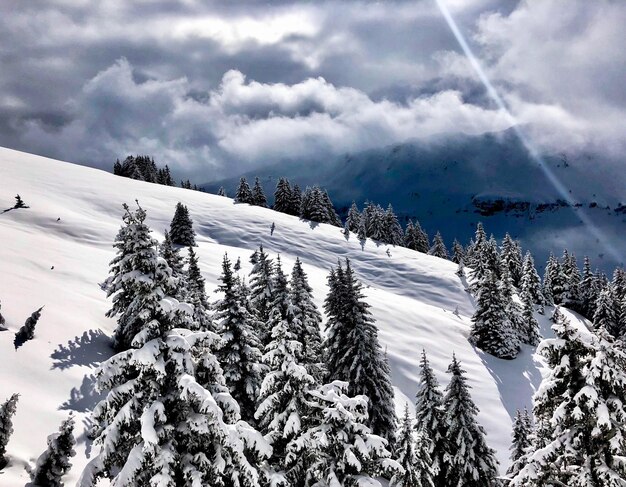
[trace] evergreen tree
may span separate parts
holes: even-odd
[[[500,358],[509,359],[515,358],[519,352],[518,333],[513,327],[510,320],[506,313],[507,305],[501,282],[497,280],[494,274],[487,269],[484,280],[480,283],[476,309],[472,319],[473,324],[470,334],[470,342],[488,353]]]
[[[209,314],[210,307],[206,293],[205,285],[205,281],[199,268],[198,258],[191,246],[188,255],[188,266],[186,274],[186,282],[187,286],[186,301],[193,306],[193,328],[203,331],[216,331],[215,327]]]
[[[575,311],[581,312],[583,307],[582,298],[580,292],[581,276],[577,264],[575,255],[570,253],[566,250],[564,250],[562,270],[565,275],[565,289],[562,298],[563,305]]]
[[[188,209],[186,206],[179,202],[177,203],[175,213],[170,225],[170,238],[174,244],[188,247],[195,246],[195,233],[193,229],[193,223],[190,217]]]
[[[603,328],[598,329],[596,335],[572,326],[562,313],[557,311],[553,328],[556,338],[543,341],[541,350],[551,370],[534,397],[534,413],[538,431],[532,448],[522,459],[523,466],[510,483],[514,486],[557,486],[580,487],[621,486],[626,483],[626,464],[623,459],[626,449],[626,374],[626,354]]]
[[[428,253],[430,247],[429,244],[429,239],[428,235],[422,228],[418,220],[416,220],[414,224],[415,231],[416,237],[415,236],[416,246],[415,250],[424,253]]]
[[[237,281],[232,271],[230,262],[225,254],[222,266],[221,283],[218,289],[223,295],[222,299],[215,304],[216,315],[215,319],[224,344],[217,352],[217,356],[222,367],[225,381],[233,397],[240,406],[242,417],[247,420],[252,419],[256,408],[256,402],[261,384],[264,368],[261,363],[262,355],[259,348],[260,343],[255,331],[256,321],[247,309]]]
[[[372,434],[368,427],[367,400],[365,396],[348,397],[345,393],[348,385],[344,382],[336,381],[309,392],[309,401],[314,413],[314,425],[308,429],[289,446],[286,462],[287,468],[304,473],[304,482],[296,484],[306,487],[316,487],[363,486],[380,487],[380,483],[374,478],[380,476],[388,477],[401,470],[400,464],[391,459],[384,439]]]
[[[227,195],[225,190],[223,186],[220,186],[217,193],[218,196],[226,197]]]
[[[285,178],[280,178],[277,184],[276,189],[274,193],[274,204],[273,209],[276,211],[289,214],[295,214],[292,211],[292,190],[289,181]]]
[[[353,396],[363,394],[369,398],[368,411],[369,425],[374,433],[384,437],[391,443],[395,432],[396,419],[393,404],[394,395],[388,365],[385,361],[378,339],[378,331],[369,309],[369,305],[364,302],[361,283],[356,279],[347,259],[345,271],[339,265],[334,278],[332,272],[329,281],[331,289],[324,306],[328,317],[326,348],[326,364],[331,380],[343,380],[349,383],[348,393]]]
[[[71,416],[62,423],[58,432],[47,437],[48,448],[38,459],[32,477],[35,484],[43,486],[58,487],[63,486],[62,477],[71,469],[70,457],[75,455],[74,447],[76,443],[73,433],[74,425],[74,418]]]
[[[463,247],[459,241],[455,238],[453,244],[453,254],[452,261],[457,264],[460,264],[465,258],[465,252]]]
[[[522,276],[520,282],[520,289],[521,293],[526,293],[530,295],[531,301],[543,307],[544,303],[545,303],[543,294],[541,290],[541,280],[535,268],[533,257],[528,251],[524,258],[522,269]]]
[[[521,297],[522,303],[521,322],[522,326],[520,330],[520,341],[523,343],[534,346],[538,345],[541,339],[539,331],[539,325],[533,314],[534,310],[534,306],[532,298],[529,292],[522,291]]]
[[[14,394],[0,406],[0,470],[6,465],[7,459],[5,458],[7,445],[13,432],[13,424],[12,419],[16,411],[19,398],[19,394]]]
[[[15,197],[16,202],[15,203],[13,208],[15,209],[28,208],[30,207],[26,205],[18,193]]]
[[[261,185],[258,177],[256,177],[254,186],[252,190],[252,196],[253,200],[252,204],[256,206],[267,207],[267,199]]]
[[[123,219],[124,224],[118,233],[114,246],[117,250],[117,254],[110,264],[110,275],[103,285],[108,297],[112,297],[113,305],[107,313],[107,317],[117,317],[118,324],[114,336],[114,345],[118,352],[130,348],[136,335],[163,312],[160,302],[164,298],[175,294],[176,280],[172,279],[171,270],[165,261],[158,259],[156,250],[157,244],[150,234],[150,230],[145,223],[146,213],[140,206],[135,212],[131,212],[127,205],[123,205],[125,212]]]
[[[444,399],[444,419],[447,425],[448,452],[445,458],[446,484],[452,487],[484,487],[494,485],[497,474],[497,463],[494,450],[488,447],[485,440],[485,431],[476,421],[478,410],[470,396],[470,386],[466,383],[465,372],[454,355],[448,370],[451,376]]]
[[[448,253],[445,244],[441,235],[439,231],[437,231],[435,236],[433,240],[433,244],[428,253],[433,256],[445,259],[448,259]]]
[[[261,327],[258,331],[258,335],[261,340],[262,345],[268,344],[271,330],[267,328],[271,309],[271,304],[274,299],[274,264],[261,245],[258,250],[253,253],[250,260],[253,265],[250,275],[250,301]]]
[[[599,294],[599,290],[597,287],[597,282],[595,274],[591,271],[591,265],[589,257],[585,255],[583,269],[580,285],[580,295],[582,303],[582,314],[588,318],[592,318],[595,311],[595,304]]]
[[[249,185],[245,177],[241,177],[239,185],[236,193],[235,202],[240,203],[254,204],[254,197]]]
[[[26,320],[24,325],[16,332],[14,340],[14,345],[16,349],[23,345],[27,341],[34,339],[34,334],[35,328],[40,318],[43,306],[32,313],[30,317]]]
[[[399,246],[403,245],[404,238],[402,228],[395,213],[391,204],[389,204],[384,216],[384,222],[385,238],[382,240],[386,243]]]
[[[309,411],[307,393],[315,384],[315,379],[309,374],[304,365],[305,351],[303,345],[292,331],[294,315],[288,292],[286,279],[278,262],[276,273],[276,293],[270,314],[271,340],[265,349],[263,360],[268,370],[261,387],[258,406],[255,415],[261,430],[273,448],[273,452],[270,461],[277,470],[286,472],[286,476],[291,479],[293,485],[300,485],[301,476],[297,470],[287,472],[286,456],[289,444],[301,434],[308,421]]]
[[[296,338],[304,347],[303,363],[308,371],[320,384],[327,373],[322,358],[322,338],[321,331],[322,316],[314,302],[312,289],[298,257],[293,268],[289,284],[290,291],[289,296],[293,312],[292,326],[296,333]]]
[[[429,451],[431,447],[430,440],[426,435],[424,430],[420,430],[416,435],[409,415],[408,404],[406,404],[403,418],[396,439],[395,457],[400,465],[403,467],[403,472],[399,472],[394,475],[390,482],[390,487],[434,487],[433,479],[434,475]]]
[[[184,298],[184,292],[186,289],[186,283],[184,283],[185,275],[183,270],[184,262],[179,249],[173,245],[169,232],[165,231],[164,234],[164,239],[159,248],[159,256],[164,259],[171,270],[172,278],[179,280],[177,288],[176,298],[180,300]]]
[[[361,220],[361,215],[357,206],[355,202],[353,201],[351,206],[348,212],[346,223],[348,226],[349,231],[354,233],[358,233]]]
[[[502,265],[507,268],[513,283],[516,286],[520,286],[522,275],[522,256],[520,247],[518,242],[514,241],[508,233],[506,233],[502,243],[501,255]]]
[[[465,262],[467,266],[474,268],[477,267],[477,259],[481,259],[484,260],[486,252],[486,247],[488,242],[484,227],[480,221],[477,225],[473,241],[466,250]]]
[[[443,402],[443,395],[440,389],[439,384],[428,361],[425,350],[423,350],[420,362],[420,387],[416,395],[416,432],[423,432],[430,441],[429,455],[432,461],[433,472],[436,485],[445,485],[445,478],[444,457],[447,450],[446,441],[447,431],[444,419]]]
[[[513,423],[511,453],[510,458],[512,463],[507,471],[507,475],[514,476],[518,473],[522,466],[520,460],[528,452],[532,445],[531,440],[533,432],[532,423],[527,409],[525,408],[523,414],[518,408]]]
[[[363,218],[362,218],[358,228],[357,237],[361,242],[363,242],[367,239],[367,235],[366,226]]]
[[[302,193],[300,187],[295,183],[291,191],[291,202],[289,214],[297,216],[301,216],[302,197]]]
[[[549,278],[551,288],[551,292],[554,303],[558,305],[563,303],[567,289],[567,277],[563,269],[562,263],[551,254],[550,255],[545,271]]]
[[[335,210],[334,206],[326,190],[321,190],[321,199],[324,206],[326,210],[328,217],[327,223],[340,227],[342,226],[341,221]]]
[[[599,329],[598,328],[602,327],[615,337],[619,337],[625,331],[618,328],[618,317],[616,313],[617,306],[613,299],[612,292],[608,289],[607,289],[600,292],[595,308],[596,308],[593,319],[594,328]]]

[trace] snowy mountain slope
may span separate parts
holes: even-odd
[[[77,454],[65,482],[72,486],[92,452],[83,430],[88,426],[88,412],[96,401],[90,376],[100,362],[111,354],[108,341],[116,323],[104,316],[109,304],[99,286],[108,273],[108,263],[114,255],[112,243],[121,222],[121,202],[133,204],[136,198],[148,212],[148,222],[158,239],[168,226],[178,200],[188,205],[196,231],[200,264],[209,291],[215,290],[224,251],[234,261],[240,256],[245,274],[251,269],[248,259],[255,247],[262,243],[273,257],[280,253],[285,269],[289,271],[297,256],[302,260],[320,309],[325,296],[327,272],[341,258],[350,257],[357,275],[362,281],[392,367],[398,411],[407,400],[412,404],[418,383],[418,364],[421,348],[425,348],[442,386],[449,382],[445,372],[453,351],[460,358],[473,388],[473,397],[481,411],[479,419],[488,432],[488,443],[496,450],[503,470],[507,467],[511,420],[516,408],[530,405],[530,397],[541,381],[541,363],[527,346],[515,361],[501,361],[474,349],[466,340],[474,307],[471,296],[466,292],[453,263],[400,248],[379,247],[369,240],[363,249],[355,238],[345,239],[338,227],[313,224],[263,208],[235,205],[231,199],[117,177],[101,171],[0,148],[0,209],[12,207],[14,194],[19,193],[30,208],[13,210],[0,214],[0,300],[9,331],[0,332],[0,401],[17,391],[21,396],[14,422],[15,432],[8,446],[10,465],[0,472],[0,486],[22,486],[29,480],[25,470],[46,447],[45,439],[72,410],[77,416]],[[15,351],[12,336],[32,312],[45,305],[34,339]],[[545,334],[549,333],[547,319],[539,317]],[[273,222],[276,230],[269,234]]]
[[[400,217],[418,219],[431,236],[439,229],[449,247],[454,238],[468,242],[478,221],[483,221],[488,232],[501,239],[507,230],[534,253],[538,267],[543,266],[549,252],[561,255],[565,241],[577,256],[590,255],[595,266],[609,270],[624,261],[626,245],[620,236],[625,227],[626,181],[617,161],[595,159],[587,154],[568,155],[558,154],[545,157],[546,164],[565,189],[565,195],[559,192],[519,140],[513,130],[499,133],[441,139],[429,143],[411,142],[346,155],[333,160],[294,164],[290,161],[247,173],[248,179],[259,175],[267,193],[273,193],[277,179],[283,175],[302,186],[318,184],[326,188],[338,208],[347,208],[354,199],[360,207],[367,199],[385,206],[390,202]],[[598,226],[615,252],[607,251],[581,222],[583,212]],[[205,184],[208,190],[214,192],[222,185],[232,195],[239,178]],[[570,198],[575,206],[562,205]]]

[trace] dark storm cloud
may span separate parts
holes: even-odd
[[[0,8],[0,145],[107,168],[115,158],[130,153],[150,153],[174,166],[178,175],[227,175],[284,157],[307,157],[359,150],[404,140],[458,132],[479,133],[507,128],[511,122],[496,109],[464,57],[434,1],[334,1],[316,2],[270,1],[206,2],[193,0],[128,2],[124,1],[50,0],[43,2],[4,1]],[[623,88],[626,60],[619,44],[623,38],[626,6],[619,2],[598,1],[595,8],[582,0],[503,1],[491,0],[445,0],[518,121],[528,125],[542,148],[604,147],[613,150],[622,146],[626,96]]]

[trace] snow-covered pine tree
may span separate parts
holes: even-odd
[[[409,414],[408,404],[406,404],[400,427],[396,437],[395,448],[395,457],[398,462],[403,468],[403,472],[399,472],[394,475],[390,481],[390,487],[436,487],[433,480],[434,474],[431,458],[429,453],[431,448],[430,440],[426,434],[424,429],[418,430],[417,435],[414,429],[411,418]]]
[[[564,249],[562,269],[565,276],[565,282],[564,291],[562,297],[562,305],[578,312],[582,312],[582,300],[580,290],[581,277],[575,255]]]
[[[193,229],[193,223],[189,214],[188,208],[180,202],[177,203],[175,213],[170,225],[170,237],[173,244],[184,246],[186,247],[195,246],[195,232]]]
[[[445,481],[444,457],[447,450],[446,441],[447,431],[444,419],[443,402],[443,396],[436,378],[427,358],[425,350],[422,350],[420,365],[420,387],[416,395],[416,420],[415,427],[417,431],[422,431],[430,441],[429,455],[432,461],[433,471],[436,485],[443,485]]]
[[[520,460],[530,449],[532,445],[531,441],[533,433],[532,423],[528,411],[525,407],[523,412],[517,409],[514,419],[512,431],[512,439],[510,459],[512,463],[507,471],[507,475],[511,477],[515,476],[523,466]]]
[[[367,233],[366,226],[364,220],[364,218],[361,218],[361,222],[360,222],[357,234],[357,238],[363,243],[367,238]]]
[[[23,345],[26,341],[32,340],[34,337],[35,328],[40,318],[43,306],[32,313],[30,317],[26,320],[24,325],[15,333],[14,343],[15,349],[16,349]]]
[[[523,305],[518,304],[514,297],[515,290],[512,279],[510,275],[509,268],[501,260],[502,294],[505,304],[505,314],[514,332],[517,332],[517,337],[519,342],[525,343],[529,340],[533,340],[532,324],[524,321],[522,317],[523,311]],[[531,313],[533,309],[531,302]]]
[[[287,178],[281,177],[277,183],[276,189],[274,193],[274,202],[273,209],[276,211],[289,214],[294,214],[291,212],[292,206],[292,192],[290,184]]]
[[[262,187],[260,181],[258,177],[255,178],[255,183],[252,190],[252,194],[253,202],[252,204],[256,206],[267,207],[267,199]]]
[[[428,253],[430,247],[429,242],[430,240],[428,235],[422,228],[418,220],[415,220],[414,224],[416,245],[416,250],[423,253]]]
[[[433,240],[433,244],[429,250],[429,255],[445,259],[448,259],[448,253],[445,244],[441,235],[439,231],[437,231]]]
[[[180,253],[179,248],[175,247],[173,244],[168,231],[164,231],[164,240],[159,246],[158,252],[160,257],[164,259],[170,268],[172,277],[179,280],[177,287],[177,291],[174,297],[180,300],[184,300],[184,295],[186,291],[185,274],[183,269],[184,265],[184,261]]]
[[[293,328],[296,333],[296,338],[304,347],[303,363],[311,375],[316,379],[317,383],[321,383],[326,375],[325,367],[322,356],[322,345],[323,341],[321,333],[322,316],[314,302],[312,290],[299,258],[296,259],[290,278],[289,287],[290,291],[289,296],[293,312]]]
[[[325,303],[327,316],[326,365],[331,380],[343,380],[349,383],[348,395],[364,395],[369,398],[368,411],[369,420],[368,424],[374,433],[383,437],[392,444],[395,431],[396,420],[393,402],[394,394],[391,382],[389,366],[384,359],[382,350],[378,340],[378,330],[369,310],[369,306],[364,300],[361,283],[355,277],[349,261],[346,259],[346,269],[342,269],[340,263],[335,275],[336,283],[329,281],[331,288]],[[337,295],[332,289],[337,288]]]
[[[445,477],[447,486],[456,487],[485,487],[494,485],[497,474],[497,467],[498,463],[495,457],[495,451],[487,446],[485,438],[486,433],[481,425],[476,420],[478,409],[471,398],[465,372],[453,353],[452,361],[448,368],[451,378],[446,390],[444,401],[444,420],[447,426],[448,450],[444,460]]]
[[[210,307],[206,293],[205,284],[205,280],[202,275],[199,266],[198,257],[191,246],[188,253],[188,265],[186,273],[186,285],[187,289],[185,299],[187,303],[193,305],[193,329],[197,329],[201,331],[216,331],[215,327],[210,316]]]
[[[301,216],[302,192],[298,184],[294,184],[291,189],[291,197],[290,201],[291,201],[289,214],[297,216]]]
[[[342,226],[341,221],[335,210],[334,206],[326,190],[321,190],[321,200],[326,210],[327,215],[327,219],[326,223],[332,224],[332,225],[340,227]]]
[[[359,210],[355,202],[353,201],[347,215],[346,222],[348,226],[349,231],[354,233],[358,233],[361,220],[361,215]]]
[[[214,306],[216,313],[215,318],[218,329],[223,341],[223,345],[216,353],[223,370],[224,377],[233,397],[240,406],[242,417],[246,420],[253,419],[264,370],[262,363],[261,345],[255,330],[256,321],[246,307],[238,281],[234,275],[227,255],[224,255],[220,279],[221,283],[218,289],[224,296]]]
[[[616,313],[618,307],[614,300],[610,289],[604,289],[599,295],[595,306],[596,310],[593,316],[593,322],[595,330],[602,327],[615,337],[620,337],[625,330],[620,330],[618,324],[619,317]]]
[[[274,264],[261,245],[258,250],[253,253],[250,260],[253,265],[250,275],[250,302],[260,323],[261,328],[257,332],[263,346],[269,342],[270,334],[271,329],[268,329],[268,322],[272,303],[274,299],[273,289],[274,287]]]
[[[223,186],[220,186],[217,193],[218,196],[226,197],[227,195],[225,190]]]
[[[485,248],[488,242],[486,234],[482,223],[478,222],[475,233],[474,239],[466,249],[465,264],[468,266],[473,268],[477,266],[477,259],[479,258],[483,260],[487,250]]]
[[[522,302],[520,321],[522,325],[520,329],[520,341],[523,343],[534,346],[538,345],[541,339],[539,331],[539,325],[533,314],[534,310],[534,305],[530,292],[522,291],[520,298]]]
[[[409,249],[416,250],[417,245],[416,241],[415,228],[411,219],[410,218],[405,228],[404,237],[404,246]]]
[[[274,468],[285,475],[293,485],[303,485],[301,472],[289,469],[286,463],[288,445],[301,434],[307,423],[310,412],[308,404],[307,391],[315,386],[315,380],[308,372],[304,364],[305,351],[303,345],[292,331],[293,327],[293,312],[287,288],[287,281],[278,261],[276,272],[276,293],[270,314],[271,340],[265,348],[263,359],[268,371],[262,383],[255,417],[263,434],[273,448],[272,456],[270,462]]]
[[[146,213],[140,206],[134,213],[124,204],[125,213],[123,217],[124,224],[118,233],[114,246],[117,250],[117,254],[110,264],[110,274],[103,286],[107,293],[107,297],[112,297],[113,305],[107,313],[107,317],[117,317],[117,327],[114,334],[114,345],[118,352],[130,348],[135,335],[152,320],[152,314],[161,312],[159,303],[164,297],[174,295],[176,282],[171,275],[171,270],[164,259],[158,259],[156,250],[157,242],[151,237],[149,228],[145,223]]]
[[[74,418],[71,416],[62,422],[58,432],[47,437],[47,449],[38,459],[34,470],[31,475],[34,483],[41,486],[60,487],[64,485],[62,478],[71,468],[70,458],[75,455],[74,447],[76,443],[73,433],[74,425]]]
[[[536,270],[533,258],[529,251],[527,252],[524,258],[522,269],[522,276],[520,282],[520,289],[521,293],[528,293],[534,303],[538,304],[541,308],[545,303],[541,287],[541,280]]]
[[[570,324],[561,312],[557,311],[553,328],[556,338],[543,341],[539,350],[546,359],[551,371],[544,379],[534,398],[535,423],[539,425],[537,437],[530,451],[522,457],[522,467],[509,484],[516,487],[555,486],[582,487],[626,486],[626,463],[623,458],[626,450],[626,353],[602,327],[594,334]]]
[[[395,213],[391,204],[389,204],[384,216],[384,223],[385,235],[384,242],[393,245],[402,246],[404,238],[402,228]]]
[[[368,237],[374,240],[384,242],[386,234],[385,229],[385,213],[381,206],[370,203],[366,208],[365,214],[366,232]]]
[[[314,412],[311,419],[314,425],[289,444],[286,460],[286,468],[299,472],[304,476],[304,482],[293,485],[308,487],[326,487],[355,486],[382,487],[376,478],[382,476],[389,478],[403,468],[392,459],[385,440],[371,432],[367,425],[368,421],[368,398],[362,395],[351,397],[346,395],[348,384],[339,380],[309,391],[309,403]]]
[[[563,267],[557,258],[550,254],[546,265],[544,277],[544,287],[546,282],[549,282],[550,286],[550,291],[554,304],[558,305],[563,302],[564,294],[566,291],[567,277],[563,271]],[[546,278],[550,278],[547,281]]]
[[[19,394],[15,393],[0,406],[0,470],[6,465],[7,461],[5,457],[6,453],[6,448],[13,432],[13,424],[12,419],[16,411],[19,398]]]
[[[251,189],[245,177],[241,177],[237,190],[235,198],[235,202],[240,203],[254,204],[254,197]]]
[[[472,318],[473,323],[470,334],[470,342],[490,354],[500,358],[509,359],[515,358],[519,351],[519,339],[517,331],[513,327],[506,313],[507,305],[503,292],[502,284],[491,271],[488,269],[479,287],[476,310]]]
[[[586,256],[584,258],[583,269],[580,286],[580,292],[582,304],[582,314],[590,320],[595,312],[595,304],[600,291],[597,287],[597,281],[595,275],[591,269],[590,257]]]
[[[453,252],[452,261],[457,264],[460,264],[465,258],[465,251],[461,243],[455,238],[453,242],[453,246],[452,248]]]
[[[519,243],[513,240],[508,232],[507,232],[502,242],[501,251],[501,255],[502,265],[508,268],[509,273],[513,283],[516,287],[520,286],[520,283],[522,275],[522,255]]]

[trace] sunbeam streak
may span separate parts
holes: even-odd
[[[549,181],[571,208],[598,241],[617,262],[623,262],[622,256],[610,242],[608,237],[592,221],[582,208],[574,209],[575,202],[563,184],[545,161],[530,139],[524,132],[517,120],[510,111],[504,101],[490,81],[482,67],[479,60],[474,54],[472,50],[443,0],[435,0],[440,11],[468,60],[491,98],[508,119],[513,129],[531,156],[538,164]]]

